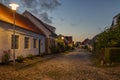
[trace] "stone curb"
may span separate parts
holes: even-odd
[[[39,59],[30,63],[24,63],[22,64],[22,63],[19,63],[17,66],[15,66],[15,70],[19,70],[19,69],[22,69],[28,66],[34,65],[32,65],[38,63],[38,62],[42,62],[56,57],[55,55],[50,55],[49,57],[47,56],[42,58],[41,59],[39,58]],[[19,65],[20,67],[18,67]],[[19,64],[20,64],[20,65]]]

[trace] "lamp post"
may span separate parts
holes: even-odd
[[[19,6],[18,4],[12,3],[8,5],[12,8],[13,14],[13,44],[12,42],[13,46],[13,65],[15,65],[15,13],[17,9]]]

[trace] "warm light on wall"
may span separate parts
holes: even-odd
[[[55,41],[59,40],[57,39],[56,37]]]

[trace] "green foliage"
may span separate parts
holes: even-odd
[[[109,36],[109,33],[106,31],[104,31],[104,32],[100,34],[97,38],[97,47],[99,48],[103,48],[108,47],[109,38],[108,40]]]
[[[50,47],[51,53],[59,53],[61,51],[59,47],[57,46],[52,46]]]
[[[44,57],[44,54],[46,53],[40,53],[40,57]]]
[[[28,54],[27,58],[32,59],[33,59],[33,55],[32,54]]]
[[[97,40],[97,47],[100,48],[113,47],[120,47],[120,21],[118,21],[117,25],[112,28],[106,29],[105,31],[98,35]]]
[[[104,61],[107,63],[118,62],[120,62],[120,48],[105,48],[105,54],[104,52],[105,56],[102,57],[104,57]]]
[[[21,63],[23,62],[24,58],[22,55],[21,56],[17,56],[17,61]]]
[[[58,37],[57,40],[57,46],[55,45],[50,47],[51,53],[61,53],[67,51],[75,49],[74,48],[67,45],[65,43],[64,39],[61,39],[61,37]]]
[[[113,48],[115,49],[111,49],[110,52],[110,60],[113,62],[120,62],[120,48]]]
[[[60,40],[57,42],[58,44],[56,47],[55,45],[50,47],[51,53],[58,53],[66,51],[65,50],[65,44],[61,41]]]
[[[58,48],[60,52],[64,52],[65,48],[65,46],[63,42],[58,42]]]
[[[9,64],[10,57],[11,53],[9,49],[8,51],[3,51],[2,59],[2,63],[5,64]]]
[[[104,57],[104,61],[107,63],[111,63],[110,56],[110,48],[105,48],[105,54],[104,52],[105,56],[102,57]]]
[[[102,51],[101,50],[103,47],[105,50],[105,51],[104,55],[105,53],[104,58],[105,62],[110,63],[113,61],[119,61],[120,57],[119,56],[120,54],[117,53],[118,51],[120,53],[120,51],[114,50],[109,48],[114,47],[115,47],[119,48],[120,46],[120,20],[118,20],[116,25],[115,25],[108,29],[106,29],[101,33],[98,35],[96,41],[95,40],[93,47],[94,45],[94,51],[93,52],[97,54],[100,54],[100,55],[98,55],[96,56],[101,56],[101,55],[102,54],[98,52]],[[99,61],[99,58],[98,59]]]
[[[65,51],[67,51],[74,50],[74,47],[69,46],[65,46]]]
[[[100,50],[100,53],[97,54],[96,58],[99,61],[103,60],[104,61],[104,64],[108,64],[108,63],[111,64],[112,62],[120,62],[120,48],[103,48]],[[101,63],[99,62],[99,63]]]

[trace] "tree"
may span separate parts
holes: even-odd
[[[102,32],[102,33],[98,35],[97,40],[97,44],[96,44],[98,48],[102,48],[111,47],[120,47],[120,21],[118,21],[117,24],[118,25],[116,25],[112,28],[110,28],[103,31],[105,32]]]

